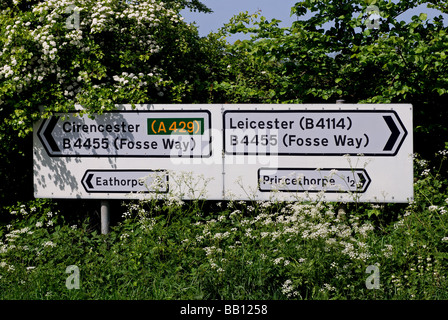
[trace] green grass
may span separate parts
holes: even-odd
[[[446,154],[440,154],[441,165],[434,168],[427,163],[416,158],[415,200],[409,204],[391,204],[379,205],[356,203],[348,203],[345,218],[337,218],[336,204],[319,202],[243,202],[229,201],[220,203],[198,200],[185,202],[174,199],[127,202],[114,209],[122,214],[115,216],[110,234],[99,235],[98,218],[90,209],[81,206],[76,210],[70,202],[37,199],[8,208],[0,228],[0,299],[36,299],[40,300],[65,299],[116,299],[199,300],[212,299],[241,300],[326,299],[422,299],[448,299],[447,263],[448,255],[448,183],[442,172]],[[367,289],[366,282],[371,274],[365,272],[369,265],[378,266],[380,289]],[[68,289],[65,282],[72,274],[65,271],[71,265],[79,267],[79,289]]]

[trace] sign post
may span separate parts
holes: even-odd
[[[107,229],[110,208],[107,199],[143,199],[173,194],[184,199],[200,198],[215,200],[260,200],[293,201],[299,199],[331,201],[342,203],[351,201],[368,202],[407,202],[413,198],[413,167],[412,106],[408,104],[338,104],[272,105],[261,104],[187,105],[125,105],[117,105],[118,110],[91,117],[79,114],[79,110],[63,114],[55,114],[36,123],[34,129],[34,173],[35,197],[66,198],[89,198],[102,200],[102,218],[104,213],[104,233]],[[202,179],[208,183],[186,181],[185,177],[175,178],[181,172],[193,179]]]
[[[109,233],[110,217],[110,202],[107,200],[102,200],[101,203],[101,233],[103,234],[107,234]]]

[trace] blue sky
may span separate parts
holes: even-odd
[[[181,13],[187,23],[196,22],[201,36],[205,36],[211,32],[215,32],[226,23],[228,22],[233,15],[246,11],[250,13],[254,13],[260,10],[262,15],[269,19],[275,18],[282,21],[281,26],[289,26],[297,18],[290,16],[291,7],[299,0],[203,0],[201,1],[215,12],[209,14],[189,12],[189,10],[185,10]],[[428,14],[428,19],[440,14],[437,10],[429,9],[424,4],[402,15],[401,19],[405,20],[409,20],[413,15],[417,15],[423,12]],[[239,36],[227,39],[230,42]]]
[[[261,14],[270,20],[274,18],[282,21],[281,26],[290,26],[295,19],[296,18],[290,16],[291,7],[299,0],[202,0],[201,2],[213,10],[214,12],[210,14],[189,12],[188,10],[183,10],[182,15],[187,23],[191,23],[195,21],[199,29],[200,36],[205,36],[211,32],[215,32],[226,23],[229,21],[231,17],[241,12],[247,11],[251,14],[261,10]]]
[[[210,14],[198,13],[192,13],[187,10],[183,12],[183,16],[187,22],[191,22],[196,21],[199,27],[199,31],[201,35],[205,35],[212,31],[216,32],[221,27],[227,22],[229,21],[232,16],[241,12],[247,11],[251,14],[261,10],[262,15],[269,19],[275,18],[284,21],[285,26],[290,25],[295,18],[290,16],[291,7],[299,0],[202,0],[201,2],[213,10],[214,12]]]

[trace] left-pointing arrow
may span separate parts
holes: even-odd
[[[61,151],[52,135],[52,133],[60,117],[56,116],[52,116],[48,122],[48,124],[45,128],[43,132],[41,137],[40,137],[43,144],[49,147],[48,151],[49,151],[50,155],[54,153],[61,152]]]
[[[91,181],[94,175],[93,173],[92,173],[88,175],[86,181],[87,186],[91,189],[95,189],[94,188],[92,184]]]

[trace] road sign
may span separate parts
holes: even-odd
[[[222,139],[224,156],[225,192],[235,199],[273,200],[286,201],[322,199],[326,201],[363,202],[407,202],[413,198],[413,165],[412,106],[408,104],[333,104],[273,105],[265,104],[249,105],[224,105],[222,113],[223,135]]]
[[[346,154],[353,155],[362,154],[366,156],[393,156],[397,154],[408,133],[397,113],[391,110],[240,110],[224,112],[224,142],[226,154],[241,155],[261,154],[280,155],[314,155],[337,156]]]
[[[286,192],[319,192],[323,191],[329,193],[344,193],[348,192],[359,193],[365,193],[371,181],[371,180],[365,169],[339,169],[301,168],[261,168],[258,170],[259,190],[263,192],[279,191]]]
[[[210,112],[206,111],[192,111],[186,112],[179,110],[169,110],[161,112],[136,110],[132,111],[111,112],[91,119],[87,114],[80,117],[75,113],[55,115],[43,121],[38,131],[38,135],[49,156],[66,157],[198,157],[209,157],[211,152],[210,141],[210,131],[211,127]]]
[[[155,171],[153,170],[140,170],[131,169],[127,170],[87,170],[84,175],[81,182],[87,193],[129,193],[133,192],[146,193],[152,192],[167,193],[169,188],[168,181],[168,173],[164,170]]]
[[[305,196],[309,199],[323,198],[328,201],[393,202],[407,202],[413,198],[413,161],[412,106],[405,104],[370,105],[366,104],[286,104],[222,104],[216,105],[134,105],[118,105],[117,110],[93,116],[79,115],[81,107],[75,112],[53,115],[34,124],[34,180],[36,197],[113,199],[140,198],[172,194],[185,199],[283,200],[292,201]]]

